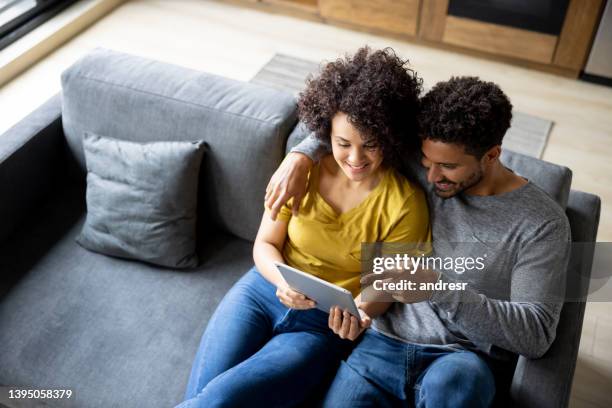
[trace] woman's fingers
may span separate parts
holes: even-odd
[[[350,316],[351,316],[347,311],[343,311],[345,312],[342,312],[342,323],[340,331],[339,336],[344,339],[348,337],[350,330],[351,320]]]
[[[349,312],[341,310],[339,307],[331,307],[328,322],[330,329],[341,338],[353,340],[358,337],[361,331],[359,327],[359,322],[355,317],[351,316]]]
[[[349,332],[347,337],[351,340],[355,340],[361,333],[362,330],[360,326],[359,322],[357,318],[351,315],[350,318],[350,323]]]
[[[294,308],[305,309],[313,308],[315,306],[315,302],[308,298],[304,295],[289,288],[287,291],[287,295],[293,304],[295,305]]]
[[[303,310],[308,309],[315,307],[315,302],[305,296],[304,295],[289,288],[277,288],[276,295],[283,304],[288,307],[291,308]]]
[[[340,332],[342,324],[342,311],[337,307],[333,307],[333,312],[332,325],[334,333],[340,335]]]
[[[344,311],[336,306],[329,309],[328,325],[333,332],[343,339],[356,340],[364,330],[370,326],[371,320],[367,315],[361,316],[361,319],[351,315],[348,311]]]
[[[371,318],[368,316],[364,316],[366,317],[362,317],[361,321],[359,322],[359,326],[364,330],[370,327],[371,323]]]

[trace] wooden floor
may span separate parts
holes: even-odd
[[[599,194],[603,201],[598,241],[612,241],[612,89],[500,63],[325,25],[204,0],[134,0],[122,6],[0,90],[0,134],[60,89],[59,74],[78,58],[94,47],[101,46],[161,60],[241,80],[249,80],[276,52],[313,60],[328,60],[367,44],[375,48],[391,46],[401,55],[410,59],[414,67],[424,78],[427,86],[455,75],[476,75],[498,83],[510,97],[516,109],[554,121],[554,126],[543,159],[570,167],[574,173],[573,188]],[[572,394],[572,407],[612,407],[612,303],[590,303],[587,308],[579,359]]]

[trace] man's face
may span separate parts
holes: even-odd
[[[463,147],[457,144],[447,143],[425,139],[422,143],[422,154],[423,152],[422,164],[427,170],[427,179],[429,183],[433,184],[434,190],[437,195],[442,198],[449,198],[478,184],[482,179],[484,171],[484,167],[481,162],[475,156],[466,153]]]

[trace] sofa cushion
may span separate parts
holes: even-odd
[[[85,131],[103,135],[121,135],[129,140],[141,142],[179,140],[187,141],[204,140],[210,147],[203,164],[203,187],[200,196],[205,199],[207,215],[228,231],[242,238],[254,240],[260,221],[266,184],[283,157],[285,141],[297,120],[295,99],[291,94],[151,60],[103,49],[96,49],[69,68],[62,75],[63,106],[62,117],[64,132],[72,153],[85,169],[82,140]]]
[[[11,287],[0,292],[0,384],[25,386],[44,389],[53,388],[72,389],[75,397],[64,406],[97,408],[110,407],[172,407],[182,401],[190,371],[204,328],[220,300],[231,286],[252,266],[252,244],[227,233],[209,235],[209,240],[198,247],[199,253],[206,261],[196,268],[187,272],[162,269],[143,263],[108,257],[81,248],[73,241],[85,222],[81,191],[59,191],[53,203],[41,207],[10,241],[0,248],[0,282],[8,282]]]
[[[571,185],[572,173],[569,168],[551,163],[508,150],[504,149],[501,156],[501,161],[509,168],[518,174],[528,179],[549,194],[565,211],[567,204]]]
[[[201,142],[167,142],[135,143],[86,133],[83,141],[87,168],[87,218],[77,242],[85,248],[108,255],[144,261],[163,266],[181,268],[197,266],[198,260],[195,252],[196,242],[197,191],[199,170],[204,148]]]

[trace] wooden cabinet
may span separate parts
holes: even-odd
[[[419,12],[419,0],[318,0],[320,13],[322,17],[331,21],[350,23],[362,27],[382,30],[399,34],[404,34],[412,36],[416,35]]]
[[[518,58],[541,63],[551,63],[552,61],[557,41],[557,36],[510,27],[446,15],[442,37],[437,40],[445,43],[499,55]]]
[[[448,0],[432,0],[423,2],[419,36],[424,39],[485,52],[490,54],[515,58],[519,60],[528,61],[578,70],[583,67],[596,26],[603,0],[570,0],[564,23],[560,35],[555,35],[532,31],[448,15]]]
[[[585,65],[595,32],[600,18],[602,5],[602,0],[572,0],[569,5],[566,18],[559,39],[553,63],[555,65],[572,69],[581,70]]]
[[[310,19],[314,18],[324,22],[391,35],[409,40],[461,50],[470,50],[480,55],[498,58],[511,62],[570,76],[577,77],[585,64],[602,9],[603,0],[569,0],[565,19],[559,11],[555,33],[560,34],[553,34],[502,24],[491,23],[458,15],[451,10],[458,7],[458,0],[242,0],[255,6],[259,5],[268,10],[286,12],[292,15],[301,15]],[[502,22],[506,23],[507,17],[504,13]],[[449,13],[449,1],[453,1],[451,8]],[[225,0],[235,2],[241,0]]]

